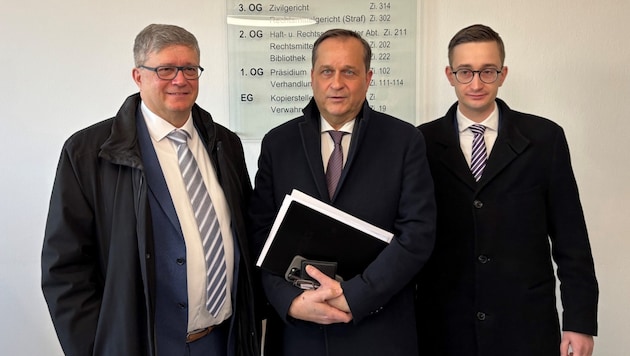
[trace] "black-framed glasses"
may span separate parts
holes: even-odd
[[[475,74],[477,74],[482,82],[486,84],[491,84],[497,81],[499,74],[503,71],[493,68],[488,68],[476,71],[469,69],[461,69],[456,71],[452,71],[457,81],[462,84],[466,84],[471,83],[473,79]]]
[[[204,70],[201,66],[166,66],[150,67],[141,65],[138,67],[145,69],[155,72],[160,79],[167,80],[173,80],[178,74],[181,71],[186,79],[193,80],[199,78]]]

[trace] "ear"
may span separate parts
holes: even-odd
[[[445,74],[451,86],[456,86],[457,82],[458,83],[455,78],[455,75],[453,74],[451,66],[446,66],[445,69]]]
[[[500,76],[498,80],[498,86],[501,87],[503,83],[507,76],[508,72],[508,67],[504,65],[501,71]]]
[[[373,72],[370,68],[370,71],[369,69],[366,75],[366,84],[369,88],[373,74]]]
[[[140,74],[140,69],[136,67],[135,66],[132,70],[132,78],[139,88],[141,87],[142,79],[141,72]]]

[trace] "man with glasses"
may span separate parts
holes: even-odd
[[[201,75],[200,52],[196,38],[183,28],[170,25],[149,25],[137,35],[133,49],[135,64],[131,74],[140,91],[126,99],[116,116],[80,131],[67,140],[62,150],[51,198],[42,254],[42,288],[62,347],[66,355],[259,355],[257,327],[254,316],[253,273],[245,229],[245,213],[251,190],[241,142],[234,133],[215,123],[210,114],[195,104]]]
[[[449,64],[445,71],[458,99],[443,118],[419,126],[426,139],[428,157],[434,181],[438,211],[436,245],[431,258],[418,275],[417,318],[421,355],[440,356],[568,355],[591,356],[597,329],[598,288],[586,226],[570,161],[568,146],[562,128],[546,119],[512,110],[496,96],[507,75],[504,45],[498,34],[487,26],[473,25],[458,32],[449,43]],[[557,266],[563,312],[561,329],[556,306],[556,282],[552,260]]]

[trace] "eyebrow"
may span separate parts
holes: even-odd
[[[354,71],[358,70],[358,67],[354,66],[347,65],[342,67],[338,69],[341,70],[349,70],[347,69],[356,70]],[[333,69],[337,70],[334,66],[325,64],[327,65],[321,65],[318,67],[316,68],[321,69]]]
[[[481,66],[480,69],[486,69],[490,68],[497,69],[501,68],[500,64],[498,67],[496,64],[485,64]],[[473,69],[473,66],[468,64],[463,64],[457,67],[453,67],[451,68],[458,69]]]

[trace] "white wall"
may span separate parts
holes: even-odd
[[[202,65],[207,69],[202,77],[199,104],[210,111],[217,121],[227,125],[228,117],[225,3],[221,0],[148,1],[98,0],[91,1],[69,0],[58,2],[30,0],[14,1],[0,0],[0,68],[4,69],[0,82],[0,144],[2,148],[0,186],[0,353],[15,355],[62,355],[39,288],[39,260],[47,206],[61,144],[74,131],[114,114],[126,96],[136,90],[131,78],[133,37],[148,23],[174,23],[185,27],[198,37],[202,51]],[[509,75],[499,94],[512,108],[549,117],[563,126],[567,134],[589,228],[600,286],[600,335],[596,340],[596,356],[626,354],[625,339],[630,330],[630,269],[627,219],[630,215],[629,160],[622,155],[630,129],[630,51],[627,45],[627,22],[630,17],[630,3],[626,0],[583,0],[441,1],[421,1],[422,46],[424,59],[418,66],[422,76],[419,123],[441,116],[456,98],[443,75],[448,40],[458,29],[473,23],[487,23],[501,34],[506,44]],[[259,142],[246,142],[249,167],[253,174]]]
[[[626,344],[630,328],[630,232],[628,222],[630,215],[630,171],[624,150],[630,135],[630,49],[627,43],[627,25],[630,18],[630,2],[626,0],[605,0],[596,2],[587,0],[526,0],[514,1],[485,0],[473,2],[459,1],[425,1],[424,11],[426,38],[424,49],[427,62],[420,65],[425,77],[425,121],[443,115],[456,98],[444,75],[448,42],[457,30],[472,23],[486,23],[500,33],[506,45],[506,63],[510,72],[499,94],[513,109],[548,117],[564,127],[570,146],[573,166],[579,186],[592,246],[600,288],[599,319],[599,335],[596,339],[595,356],[629,355]]]

